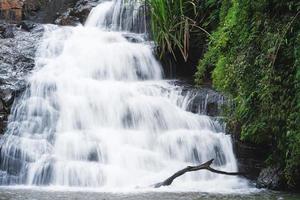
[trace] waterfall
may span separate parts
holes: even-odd
[[[102,1],[92,11],[84,26],[70,27],[60,27],[52,25],[45,25],[45,34],[37,52],[35,69],[28,79],[28,87],[22,96],[14,102],[6,133],[1,140],[0,165],[0,184],[5,185],[55,186],[101,188],[125,188],[146,187],[161,181],[180,169],[190,165],[196,165],[214,158],[214,168],[227,171],[237,171],[237,165],[233,150],[230,136],[226,135],[221,125],[207,116],[193,113],[188,110],[192,96],[183,92],[183,88],[163,79],[162,69],[152,52],[151,42],[147,40],[147,28],[143,4],[136,0],[110,0]],[[195,188],[207,191],[217,191],[242,187],[241,179],[202,171],[188,174],[177,179],[170,188],[190,189]]]

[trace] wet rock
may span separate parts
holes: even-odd
[[[23,18],[21,19],[27,19],[31,17],[31,16],[35,16],[42,8],[42,6],[48,1],[34,0],[25,0],[24,2],[22,14],[23,14]]]
[[[2,100],[1,98],[0,101],[0,134],[3,133],[6,127],[7,115],[7,110],[6,106]],[[1,140],[1,136],[0,138]]]
[[[60,17],[67,14],[68,12],[68,10],[74,8],[75,4],[80,0],[53,0],[49,1],[42,1],[41,9],[33,16],[27,18],[36,22],[43,23],[55,23],[56,20]]]
[[[79,24],[80,23],[80,19],[78,17],[72,16],[72,9],[67,9],[69,10],[65,12],[56,19],[54,23],[60,25],[67,26],[65,25],[75,26]]]
[[[55,21],[56,24],[63,25],[76,25],[79,23],[84,24],[89,14],[93,7],[97,6],[99,2],[99,0],[78,0],[74,7],[70,8],[65,12],[58,16],[58,17]]]
[[[260,188],[265,188],[274,190],[278,190],[282,189],[284,181],[283,180],[283,171],[277,166],[272,166],[274,167],[269,167],[264,169],[261,171],[257,180],[257,187]]]
[[[22,165],[23,165],[21,160],[15,159],[10,157],[10,158],[6,160],[8,168],[7,166],[8,171],[7,169],[8,174],[13,175],[19,175],[20,171],[21,171]]]
[[[35,23],[31,21],[30,21],[25,20],[21,22],[18,24],[18,28],[19,27],[24,30],[29,32],[30,31],[36,27],[37,26],[36,23]]]
[[[225,96],[217,92],[212,89],[203,87],[204,88],[196,88],[192,85],[186,82],[182,81],[175,81],[175,85],[183,86],[183,91],[184,95],[188,95],[192,97],[191,100],[188,105],[188,110],[194,113],[204,114],[212,117],[216,117],[221,115],[222,113],[222,106],[228,103],[229,103],[225,97]]]
[[[124,33],[122,34],[124,38],[125,37],[129,42],[134,43],[140,43],[145,42],[145,38],[142,36],[138,34],[130,33]]]
[[[238,161],[238,165],[239,171],[241,171],[246,173],[246,177],[250,179],[251,180],[256,180],[265,164],[264,163],[267,157],[268,156],[266,152],[269,147],[260,145],[252,144],[243,142],[236,138],[233,138],[234,151],[237,159]]]
[[[0,28],[0,33],[3,39],[4,38],[14,38],[15,34],[14,35],[15,27],[14,25],[7,24],[9,25],[5,24],[2,24]]]
[[[1,65],[0,72],[0,135],[6,127],[7,119],[12,105],[16,97],[23,91],[26,86],[26,78],[30,73],[34,67],[34,61],[35,53],[39,39],[40,39],[43,33],[43,27],[36,24],[36,27],[32,28],[30,32],[24,31],[14,28],[14,38],[6,38],[0,39],[0,67]]]
[[[76,4],[73,10],[72,11],[72,15],[79,18],[80,22],[83,23],[85,22],[89,14],[93,7],[97,6],[99,2],[99,0],[79,0]]]
[[[7,26],[5,22],[0,22],[0,34],[1,34],[5,31]]]
[[[241,126],[239,123],[235,122],[236,123],[228,123],[226,127],[226,132],[231,134],[232,138],[233,146],[236,158],[238,162],[238,167],[239,171],[244,172],[246,173],[246,177],[251,180],[256,181],[261,171],[265,166],[265,161],[267,158],[269,154],[271,148],[271,144],[256,144],[248,142],[242,141],[241,140]]]

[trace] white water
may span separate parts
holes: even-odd
[[[207,116],[195,114],[186,111],[191,100],[190,95],[182,96],[182,89],[162,79],[162,68],[153,55],[150,44],[142,39],[146,37],[144,31],[135,31],[142,34],[126,33],[119,30],[131,31],[143,29],[135,26],[130,22],[143,21],[136,12],[130,12],[121,0],[101,2],[92,12],[85,26],[71,27],[59,27],[48,25],[36,58],[36,69],[29,79],[29,86],[22,97],[14,105],[8,128],[1,145],[0,180],[2,184],[17,184],[59,187],[64,186],[112,189],[147,187],[161,181],[187,165],[195,165],[215,158],[215,168],[227,171],[237,171],[237,165],[233,152],[230,136],[225,135],[221,126]],[[174,190],[229,191],[246,187],[246,183],[239,178],[219,175],[203,171],[188,174],[177,179],[170,188]],[[140,8],[140,4],[130,1],[129,7]],[[139,23],[138,27],[146,27],[145,23]],[[139,42],[132,43],[127,40],[132,39]]]

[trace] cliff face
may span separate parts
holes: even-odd
[[[42,8],[43,5],[48,4],[47,1],[33,0],[0,0],[0,20],[3,20],[10,23],[18,23],[22,20],[26,19],[37,14]]]
[[[29,20],[36,23],[53,23],[61,25],[75,25],[79,23],[84,23],[88,15],[92,8],[98,4],[98,0],[53,0],[49,1],[33,0],[0,0],[0,23],[3,19],[5,22],[19,24],[23,20]]]
[[[22,15],[23,7],[24,3],[23,0],[0,0],[0,19],[3,19],[7,21],[14,22],[18,22],[22,20]]]
[[[10,23],[18,23],[23,20],[29,20],[41,23],[53,23],[58,16],[65,12],[69,8],[74,6],[78,0],[53,0],[49,1],[33,0],[0,0],[0,19]]]

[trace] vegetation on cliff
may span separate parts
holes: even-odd
[[[205,55],[199,55],[200,59],[196,76],[196,84],[201,85],[206,79],[211,79],[214,88],[224,93],[233,100],[233,106],[226,108],[225,112],[228,122],[229,130],[236,134],[240,134],[240,138],[245,141],[266,145],[266,149],[269,149],[269,158],[266,162],[270,165],[279,163],[283,170],[286,182],[291,186],[299,185],[300,169],[300,2],[295,0],[284,1],[280,0],[207,0],[203,1],[193,0],[182,0],[180,5],[175,5],[175,1],[168,1],[152,0],[152,2],[163,4],[172,10],[167,22],[162,21],[158,16],[164,12],[153,7],[156,12],[152,12],[152,25],[156,42],[161,46],[162,52],[169,51],[174,52],[174,48],[184,48],[183,52],[188,52],[188,47],[184,45],[195,41],[187,41],[186,32],[190,33],[200,27],[208,32],[204,38],[202,34],[192,39],[197,40],[207,39],[207,49]],[[187,28],[186,21],[191,21],[193,29]],[[168,28],[171,22],[175,28]],[[157,34],[163,35],[158,38]],[[176,40],[172,41],[175,35]],[[183,53],[185,57],[188,53]]]
[[[201,42],[207,40],[210,35],[208,31],[212,29],[211,22],[215,21],[216,12],[218,12],[218,8],[221,4],[218,2],[194,0],[172,0],[168,1],[158,0],[147,0],[148,4],[150,5],[151,12],[151,25],[153,38],[158,44],[160,55],[171,54],[176,60],[179,56],[186,60],[188,59],[190,46],[200,41]],[[193,44],[189,43],[193,40]]]

